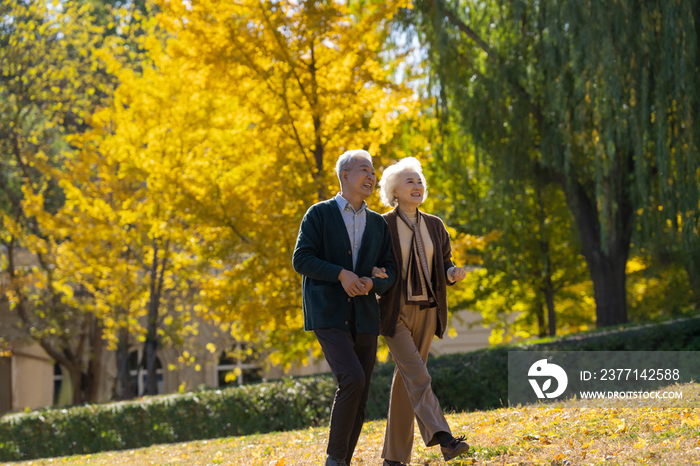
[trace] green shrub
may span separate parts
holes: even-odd
[[[273,383],[266,383],[219,390],[211,390],[185,394],[150,397],[135,401],[47,410],[6,416],[0,420],[0,461],[20,460],[143,447],[156,444],[293,429],[322,424],[329,418],[336,381],[328,375],[301,379],[287,379]]]
[[[157,444],[294,429],[325,424],[328,420],[336,385],[332,374],[321,375],[218,390],[210,390],[180,395],[149,397],[136,401],[74,407],[66,409],[48,409],[25,414],[7,415],[0,420],[0,461],[21,460],[142,447]],[[700,351],[700,316],[666,323],[592,332],[528,344],[496,347],[472,352],[432,357],[427,361],[433,388],[444,410],[464,411],[495,408],[506,405],[508,351],[552,350],[571,351],[593,350],[598,351]],[[373,374],[367,410],[367,419],[383,419],[387,414],[394,364],[378,364]]]

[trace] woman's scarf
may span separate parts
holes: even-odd
[[[407,286],[405,305],[419,305],[421,309],[431,308],[435,306],[435,300],[431,282],[429,265],[426,256],[423,244],[420,227],[421,214],[417,210],[417,220],[415,225],[411,222],[403,211],[397,207],[399,216],[414,233],[411,250],[409,254],[406,281]]]

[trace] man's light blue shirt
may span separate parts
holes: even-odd
[[[359,250],[366,225],[367,218],[366,213],[367,203],[363,200],[360,210],[356,212],[351,204],[338,193],[335,198],[338,205],[345,224],[351,245],[353,265],[353,272],[356,266]]]

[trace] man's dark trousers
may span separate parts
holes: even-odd
[[[335,328],[314,330],[326,358],[337,380],[338,384],[331,413],[329,438],[327,454],[338,459],[344,459],[349,466],[363,425],[372,371],[375,363],[377,346],[377,335],[368,333],[357,333]]]

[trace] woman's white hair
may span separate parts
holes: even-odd
[[[383,204],[390,207],[396,207],[398,201],[393,193],[398,186],[401,180],[399,175],[412,170],[418,174],[425,189],[422,202],[427,198],[428,193],[426,180],[423,174],[420,162],[414,157],[406,157],[385,169],[379,183],[380,189],[380,197]]]
[[[364,150],[359,149],[357,150],[349,150],[339,156],[336,165],[336,173],[342,187],[341,172],[350,169],[354,165],[355,159],[359,157],[364,158],[372,162],[372,157],[368,152]]]

